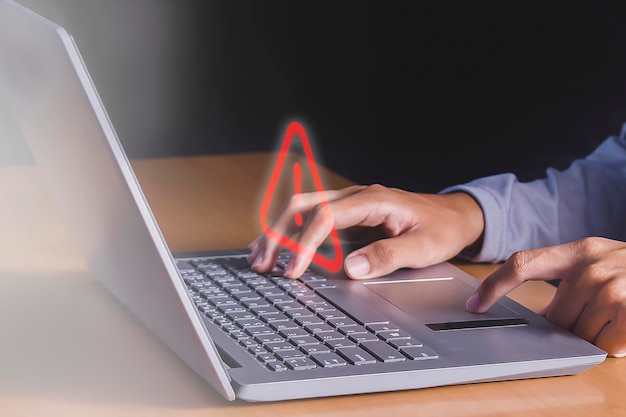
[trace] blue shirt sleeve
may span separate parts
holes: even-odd
[[[468,183],[446,188],[440,193],[448,193],[462,191],[471,194],[482,207],[485,220],[484,242],[481,250],[465,257],[478,262],[497,262],[505,260],[515,251],[563,243],[589,236],[601,236],[618,240],[626,240],[626,122],[619,136],[611,136],[585,158],[575,160],[567,169],[560,171],[553,168],[547,169],[545,177],[527,182],[520,182],[514,174],[506,173],[477,179]]]

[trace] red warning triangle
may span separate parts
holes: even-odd
[[[295,135],[299,138],[305,155],[307,164],[312,177],[315,190],[320,192],[324,191],[307,135],[303,126],[297,122],[291,122],[288,127],[285,135],[261,206],[260,215],[261,226],[266,236],[294,253],[304,253],[307,249],[296,241],[276,231],[269,226],[267,217],[281,174],[285,168],[285,163],[290,149],[294,143]],[[336,228],[332,228],[330,237],[335,254],[332,260],[317,252],[313,256],[312,262],[321,267],[331,272],[336,272],[340,270],[342,265],[342,250]],[[294,164],[294,185],[297,193],[301,188],[302,170],[299,164]],[[328,210],[327,203],[322,194],[320,204],[323,210]],[[298,222],[298,216],[295,221]]]

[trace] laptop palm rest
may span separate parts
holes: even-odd
[[[496,304],[486,312],[481,314],[468,312],[465,307],[465,302],[474,290],[471,286],[453,277],[444,277],[390,281],[376,281],[365,283],[365,286],[420,322],[425,323],[433,330],[455,330],[525,324],[524,320],[517,313],[500,303]]]

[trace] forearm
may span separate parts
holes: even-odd
[[[471,258],[477,261],[501,261],[517,250],[532,248],[567,242],[587,236],[602,236],[620,240],[626,239],[626,151],[625,129],[619,137],[611,137],[586,158],[575,161],[567,170],[559,171],[549,168],[545,178],[525,183],[519,182],[513,174],[503,174],[479,179],[469,183],[444,189],[442,193],[462,191],[472,195],[480,205],[484,213],[485,225],[482,249]]]

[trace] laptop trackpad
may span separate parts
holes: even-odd
[[[485,320],[511,318],[520,317],[517,313],[500,303],[496,304],[486,312],[482,314],[468,312],[465,307],[465,302],[474,290],[471,286],[457,279],[451,277],[447,278],[415,279],[383,282],[383,281],[364,283],[366,287],[387,300],[405,312],[417,318],[422,322],[427,323],[435,322],[439,323],[476,320]]]

